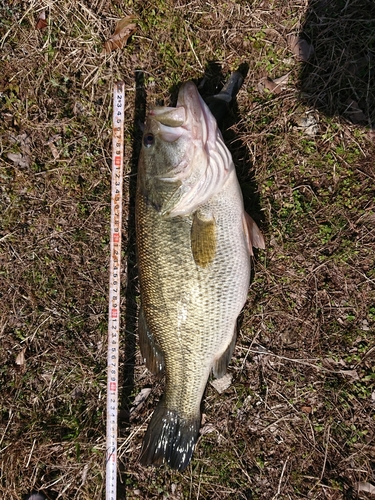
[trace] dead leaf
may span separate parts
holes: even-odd
[[[39,17],[35,27],[35,29],[40,30],[42,30],[46,28],[47,26],[46,15],[46,11],[44,10],[42,10],[39,15]]]
[[[115,31],[104,44],[103,52],[108,53],[112,51],[123,47],[127,42],[129,38],[137,29],[137,25],[133,22],[136,18],[133,16],[127,16],[119,21],[116,26]]]
[[[25,364],[25,354],[26,348],[23,348],[18,354],[16,358],[15,363],[20,366],[26,365]]]
[[[305,40],[293,34],[288,36],[288,41],[290,49],[295,56],[297,60],[303,62],[307,62],[314,52],[314,47]]]
[[[31,163],[31,161],[30,157],[26,155],[22,155],[22,153],[7,153],[7,158],[12,161],[15,165],[20,167],[23,168],[29,167]]]
[[[362,321],[362,324],[361,329],[364,331],[369,331],[370,329],[369,325],[367,320],[366,319]]]
[[[139,392],[135,398],[132,406],[130,410],[130,413],[132,417],[141,409],[148,397],[151,392],[151,388],[144,388]]]
[[[216,391],[220,394],[230,387],[232,380],[233,376],[231,374],[227,373],[224,376],[219,379],[215,379],[209,383],[216,389]]]
[[[323,366],[327,367],[325,368],[333,369],[338,365],[346,367],[346,365],[343,359],[338,359],[336,360],[330,357],[326,358],[325,358],[322,360]]]
[[[59,153],[57,147],[52,143],[50,143],[49,146],[50,147],[53,158],[56,159],[59,157]]]
[[[273,80],[274,82],[274,83],[283,88],[286,88],[287,85],[289,80],[290,72],[277,78]]]
[[[55,144],[54,143],[61,139],[61,135],[57,134],[56,134],[52,136],[51,136],[46,143],[50,148],[54,159],[57,159],[59,156],[59,152]]]
[[[259,82],[257,87],[259,92],[263,93],[265,89],[273,93],[280,93],[280,90],[276,90],[277,88],[277,84],[275,84],[273,80],[269,77],[264,77]]]
[[[340,375],[348,377],[354,380],[359,380],[360,378],[357,371],[354,369],[338,369],[339,365],[340,366],[346,367],[347,366],[343,359],[335,360],[332,358],[326,358],[322,360],[323,367],[329,370],[334,373],[340,374]]]
[[[23,133],[16,136],[12,135],[10,136],[10,140],[13,144],[18,143],[20,144],[22,152],[25,154],[29,154],[31,151],[31,140],[28,134],[27,133]]]
[[[315,114],[308,111],[296,111],[293,116],[293,120],[298,127],[303,130],[305,134],[311,137],[316,136],[319,132],[319,126]]]
[[[18,166],[22,168],[30,166],[31,162],[31,156],[30,158],[31,150],[31,140],[29,136],[25,133],[15,136],[11,136],[10,141],[15,144],[19,144],[21,151],[20,153],[8,153],[6,157]]]
[[[288,81],[289,77],[289,73],[287,74],[282,76],[276,79],[272,79],[268,76],[261,79],[257,87],[259,92],[264,92],[265,89],[275,94],[279,94],[286,88]]]
[[[353,379],[354,380],[360,380],[360,378],[356,370],[340,370],[337,372],[341,374],[341,375],[349,377]]]
[[[200,435],[203,435],[211,433],[218,432],[214,425],[210,423],[208,423],[201,427],[199,431]]]
[[[357,483],[356,484],[358,492],[363,491],[361,492],[366,492],[371,494],[375,494],[375,486],[368,482],[361,481]]]

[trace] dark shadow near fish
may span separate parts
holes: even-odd
[[[260,197],[248,148],[241,139],[246,133],[237,101],[237,95],[242,86],[246,86],[246,78],[249,67],[247,63],[243,63],[225,80],[221,67],[216,61],[208,62],[204,77],[198,83],[198,87],[203,98],[213,114],[223,135],[224,141],[232,156],[243,195],[245,210],[261,228],[264,223],[264,217],[260,203]]]
[[[131,167],[128,179],[129,186],[128,190],[129,194],[129,210],[127,222],[128,233],[127,236],[127,261],[128,279],[125,298],[126,302],[124,324],[125,330],[124,334],[125,336],[124,343],[125,347],[122,378],[122,392],[120,396],[119,413],[119,432],[122,437],[128,434],[130,422],[129,419],[132,400],[131,396],[134,390],[134,373],[136,346],[137,341],[136,337],[137,327],[137,306],[135,298],[138,296],[137,283],[137,276],[135,246],[135,208],[136,176],[138,159],[142,135],[142,130],[140,125],[144,123],[146,112],[146,94],[144,84],[144,75],[142,71],[135,71],[135,84],[136,88],[135,99],[135,107],[133,123],[133,142],[131,163]],[[118,481],[118,498],[122,499],[126,498],[126,469],[124,464],[120,464],[120,481]]]
[[[216,63],[210,63],[206,73],[198,87],[211,112],[215,118],[219,128],[223,133],[233,125],[233,121],[236,117],[235,113],[238,113],[238,109],[236,97],[243,83],[248,71],[248,64],[242,64],[236,71],[232,73],[224,84],[222,84],[223,77],[220,66]],[[210,73],[211,71],[218,72],[220,80],[220,86],[212,87],[213,79]],[[211,87],[207,88],[209,83]]]
[[[300,36],[312,47],[310,56],[307,61],[301,63],[302,67],[299,78],[299,85],[303,101],[329,116],[341,116],[356,124],[371,128],[375,126],[375,2],[371,0],[311,0],[308,7]]]

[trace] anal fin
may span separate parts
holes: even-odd
[[[237,336],[237,324],[236,324],[233,335],[232,339],[228,346],[222,355],[216,360],[215,360],[212,368],[213,374],[218,379],[222,377],[226,374],[227,368],[233,353]]]
[[[164,356],[162,351],[155,341],[153,336],[149,330],[146,321],[142,305],[139,312],[138,325],[139,338],[141,354],[147,367],[152,373],[156,375],[161,373],[164,368]]]

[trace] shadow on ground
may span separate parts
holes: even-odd
[[[300,35],[314,46],[314,52],[308,63],[304,64],[300,76],[300,89],[305,102],[321,111],[329,116],[340,115],[348,119],[353,123],[363,125],[371,128],[375,127],[375,2],[371,0],[311,0]]]
[[[123,381],[123,389],[121,394],[119,420],[120,433],[124,437],[129,434],[130,424],[130,409],[133,401],[134,385],[134,372],[136,351],[137,333],[137,304],[135,299],[138,295],[137,282],[135,231],[135,211],[136,177],[142,134],[141,124],[145,121],[146,111],[146,93],[144,83],[144,75],[142,71],[135,71],[135,105],[133,123],[133,136],[132,153],[129,176],[129,195],[127,227],[127,274],[126,293],[125,297],[126,303],[126,312],[124,321],[125,329],[125,347],[123,369],[122,373]],[[126,464],[120,464],[120,480],[118,484],[118,499],[126,499]]]
[[[214,103],[210,102],[210,97],[220,92],[225,83],[225,78],[222,72],[221,65],[215,61],[211,61],[207,65],[203,78],[196,82],[203,98],[207,101],[212,112],[217,120],[219,127],[222,132],[225,143],[232,155],[236,170],[243,194],[245,209],[254,219],[257,223],[262,222],[263,215],[261,211],[259,194],[257,185],[255,180],[252,162],[250,158],[249,151],[245,143],[239,138],[244,135],[245,131],[241,129],[243,122],[238,106],[236,96],[230,104],[231,105],[217,107]],[[243,75],[244,79],[244,86],[246,86],[246,77],[249,69],[247,63],[242,63],[237,71]]]

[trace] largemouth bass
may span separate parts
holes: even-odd
[[[165,392],[153,415],[144,439],[140,460],[142,464],[167,464],[174,469],[183,470],[189,465],[198,435],[201,420],[200,405],[210,372],[218,379],[225,374],[235,343],[238,316],[246,300],[250,277],[250,258],[253,246],[264,248],[264,240],[256,224],[244,211],[242,196],[231,155],[224,143],[215,119],[191,81],[181,86],[176,107],[156,107],[150,110],[145,124],[142,148],[139,161],[136,202],[137,251],[141,296],[141,307],[139,317],[139,332],[141,352],[147,366],[155,375],[165,370],[166,380]]]

